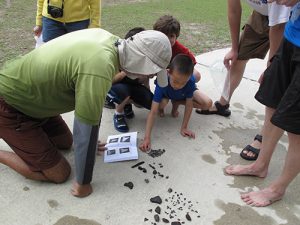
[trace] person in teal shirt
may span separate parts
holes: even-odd
[[[145,31],[135,35],[132,39],[124,40],[104,30],[95,28],[75,32],[62,36],[45,44],[39,48],[12,62],[6,64],[0,72],[0,136],[12,149],[15,153],[0,150],[0,162],[10,167],[27,178],[58,183],[64,182],[68,177],[71,171],[69,163],[60,153],[58,149],[69,149],[74,141],[75,163],[75,180],[72,190],[74,196],[83,197],[89,195],[92,191],[91,184],[98,138],[98,134],[105,97],[110,88],[114,75],[121,69],[132,75],[142,75],[157,74],[158,81],[164,86],[167,80],[166,69],[171,57],[171,48],[168,38],[160,32],[154,31]],[[75,110],[73,136],[59,114]]]

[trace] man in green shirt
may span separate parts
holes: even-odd
[[[166,85],[167,77],[165,69],[171,59],[171,47],[167,37],[162,33],[155,31],[144,31],[124,41],[102,29],[89,29],[68,34],[51,41],[36,49],[17,60],[7,64],[0,72],[0,137],[13,149],[14,153],[0,150],[0,162],[10,167],[27,178],[58,183],[64,182],[70,174],[70,166],[66,159],[60,154],[59,149],[69,149],[74,141],[75,163],[75,171],[76,177],[71,191],[74,196],[83,197],[89,195],[92,191],[91,183],[97,145],[98,134],[105,97],[111,86],[113,77],[120,69],[133,76],[156,74],[159,84]],[[75,110],[73,136],[59,114]]]

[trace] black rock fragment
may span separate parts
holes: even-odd
[[[123,185],[129,188],[129,189],[133,189],[134,186],[132,182],[128,182]]]
[[[173,191],[172,188],[169,188],[168,191],[168,193],[171,193]]]
[[[160,149],[156,150],[152,149],[151,150],[148,154],[150,156],[154,158],[156,157],[160,157],[164,152],[165,154],[165,149]]]
[[[157,173],[157,171],[155,170],[153,170],[153,175],[156,175]]]
[[[161,213],[161,209],[158,205],[155,209],[155,212],[159,214]]]
[[[165,218],[164,218],[161,220],[165,223],[169,223],[169,220]]]
[[[160,220],[160,218],[158,214],[155,214],[154,216],[154,220],[158,223]]]
[[[153,210],[151,209],[147,210],[152,213]]]
[[[142,162],[140,162],[132,166],[131,168],[135,168],[145,163],[143,160]]]
[[[169,179],[169,176],[166,176],[166,179]]]
[[[186,214],[186,218],[188,221],[192,221],[191,217],[190,217],[189,213]]]
[[[152,198],[151,197],[150,202],[160,204],[162,203],[162,200],[160,196],[156,196]]]
[[[146,218],[144,218],[144,222],[148,221],[148,219]]]
[[[149,164],[148,163],[149,167],[151,167],[154,171],[156,169],[153,165]]]
[[[145,183],[149,183],[149,179],[145,179],[145,181],[144,179]]]
[[[144,167],[142,171],[144,172],[142,173],[147,173],[147,169],[145,168]]]
[[[171,225],[181,225],[181,223],[177,221],[173,222],[172,221]]]

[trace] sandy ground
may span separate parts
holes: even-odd
[[[196,132],[196,140],[181,137],[179,130],[183,115],[183,107],[180,108],[180,116],[176,120],[168,114],[165,118],[158,118],[153,130],[152,145],[154,149],[165,149],[166,151],[161,157],[153,158],[144,153],[139,152],[139,160],[119,163],[105,164],[102,156],[97,156],[93,180],[94,193],[88,197],[83,199],[75,198],[69,193],[74,173],[66,183],[58,185],[27,180],[5,166],[0,165],[0,225],[9,225],[104,225],[154,225],[154,219],[156,204],[150,202],[150,198],[160,195],[162,201],[160,219],[156,224],[165,224],[161,218],[167,219],[171,222],[180,220],[182,224],[201,225],[243,225],[300,224],[299,177],[291,184],[283,200],[265,208],[253,208],[246,205],[240,200],[239,193],[264,187],[280,173],[283,164],[287,146],[287,138],[285,134],[278,145],[270,166],[268,177],[264,179],[249,177],[233,177],[224,175],[223,168],[231,163],[248,163],[239,158],[239,153],[243,147],[251,141],[263,123],[264,115],[264,107],[255,101],[253,97],[258,87],[258,83],[244,78],[231,101],[232,115],[230,119],[217,116],[211,116],[199,115],[193,112],[189,125],[192,130]],[[138,131],[138,138],[143,138],[147,111],[135,108],[135,119],[128,121],[131,131]],[[220,97],[206,68],[198,66],[203,75],[199,87],[215,100]],[[105,140],[108,135],[118,133],[114,130],[112,122],[113,110],[105,109],[103,115],[100,133],[100,139]],[[141,161],[145,161],[142,167],[148,169],[146,174],[137,168],[132,170],[131,166]],[[64,153],[74,169],[74,160],[72,150]],[[63,115],[72,130],[73,113]],[[135,187],[131,190],[122,185],[130,180]],[[153,170],[148,164],[152,164],[163,177],[153,175]],[[1,141],[1,148],[9,150],[7,145]],[[191,222],[186,217],[187,213],[191,216]],[[145,183],[145,179],[149,179],[149,183]],[[167,114],[171,109],[169,105]],[[172,192],[167,192],[171,188]]]

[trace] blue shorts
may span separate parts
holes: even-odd
[[[43,17],[42,20],[42,29],[43,41],[46,42],[63,35],[70,32],[88,28],[88,27],[90,23],[90,19],[85,20],[81,21],[67,23],[63,23],[46,17]]]

